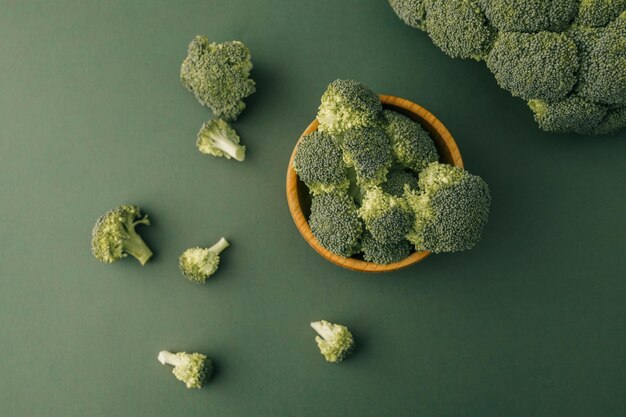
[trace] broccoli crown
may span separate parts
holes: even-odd
[[[578,4],[579,0],[478,0],[483,5],[487,18],[500,31],[530,32],[549,31],[555,32],[564,30],[576,16],[578,9]]]
[[[554,132],[573,131],[577,133],[586,134],[595,133],[598,126],[605,118],[608,112],[605,106],[592,102],[587,101],[577,96],[570,96],[559,102],[550,103],[539,100],[530,100],[528,104],[535,114],[535,119],[543,130]]]
[[[422,128],[420,124],[415,122],[407,117],[394,111],[385,110],[384,115],[387,122],[385,130],[390,140],[395,156],[400,163],[409,168],[418,171],[426,167],[429,163],[438,161],[439,157],[433,141],[427,131]]]
[[[130,205],[122,205],[107,212],[98,219],[92,231],[92,236],[91,247],[93,255],[99,260],[106,263],[112,263],[121,259],[129,254],[135,257],[143,266],[150,259],[153,254],[150,249],[136,232],[135,227],[139,224],[149,225],[150,222],[147,215],[142,215],[141,210],[138,206]]]
[[[426,11],[425,0],[388,0],[390,5],[397,15],[408,25],[415,28],[424,30],[425,28]]]
[[[323,247],[332,252],[341,256],[348,257],[357,252],[359,242],[363,229],[361,221],[358,216],[356,207],[353,200],[346,193],[327,193],[312,197],[311,212],[309,219],[309,225],[314,236]]]
[[[583,26],[594,27],[603,27],[619,16],[622,11],[626,10],[626,0],[581,0],[578,15],[576,19],[576,24]]]
[[[234,159],[241,162],[245,159],[245,153],[246,149],[244,145],[239,145],[240,139],[235,130],[225,121],[221,119],[214,119],[204,123],[198,133],[196,145],[198,149],[201,153],[207,154],[218,157],[224,157],[227,159],[235,158]]]
[[[214,274],[218,270],[220,259],[220,253],[230,245],[225,238],[221,238],[216,244],[209,248],[194,247],[184,251],[179,258],[179,266],[182,273],[187,279],[193,282],[201,284],[205,282],[207,278]]]
[[[321,353],[328,362],[335,363],[341,362],[351,354],[355,345],[353,337],[347,327],[339,324],[334,324],[324,320],[311,323],[311,327],[315,330],[318,335],[315,339]]]
[[[357,175],[357,183],[367,187],[380,184],[386,180],[387,173],[393,162],[393,159],[389,140],[384,131],[379,128],[366,127],[364,128],[354,128],[344,132],[342,142],[344,162],[349,166],[353,166]]]
[[[326,192],[330,192],[338,190],[347,190],[349,186],[349,181],[347,175],[347,170],[344,164],[341,148],[333,137],[326,133],[316,131],[304,137],[298,145],[294,159],[293,167],[302,181],[307,184],[311,193],[315,195]]]
[[[407,236],[408,240],[415,245],[415,250],[427,250],[435,253],[459,251],[472,248],[480,239],[482,230],[488,219],[490,200],[490,194],[487,184],[479,177],[471,174],[460,168],[444,164],[434,163],[420,173],[419,182],[420,192],[407,190],[405,197],[408,204],[415,213],[415,223],[413,229]]]
[[[414,246],[407,239],[402,239],[396,242],[382,242],[373,238],[374,237],[370,233],[366,231],[361,242],[361,248],[364,260],[380,264],[387,264],[401,261],[402,260],[409,256]]]
[[[626,127],[626,106],[620,107],[609,110],[606,117],[604,119],[595,129],[594,134],[607,134],[612,133],[622,128]]]
[[[214,367],[212,362],[206,355],[199,353],[191,353],[183,352],[173,353],[166,351],[161,351],[158,356],[158,360],[163,364],[169,364],[174,366],[172,373],[174,374],[176,378],[184,383],[188,389],[199,389],[208,381],[212,375]]]
[[[566,34],[558,34],[550,32],[541,32],[533,34],[510,32],[501,32],[486,60],[487,65],[494,75],[499,85],[508,90],[514,95],[527,99],[539,99],[549,101],[555,101],[564,98],[573,88],[577,81],[577,72],[579,64],[576,45]]]
[[[398,169],[392,169],[387,176],[387,181],[380,186],[384,193],[397,197],[402,197],[406,186],[413,190],[418,190],[418,178],[409,171]]]
[[[489,50],[493,41],[495,31],[486,19],[484,14],[474,1],[468,0],[425,0],[427,11],[426,20],[426,30],[433,42],[437,46],[445,53],[454,58],[470,58],[478,60],[482,60]]]
[[[319,130],[327,132],[334,135],[341,133],[348,129],[355,127],[370,127],[382,125],[382,106],[378,97],[375,93],[366,86],[354,80],[342,80],[338,79],[329,84],[321,99],[321,104],[318,112],[317,119],[320,123]]]
[[[216,116],[229,120],[235,120],[245,107],[243,99],[255,92],[255,82],[249,77],[252,67],[250,51],[244,44],[238,41],[233,41],[221,43],[212,43],[204,36],[196,36],[188,46],[188,54],[182,64],[180,74],[182,83],[188,90],[192,92],[201,104],[210,108]]]
[[[380,187],[372,187],[366,191],[362,204],[358,211],[359,215],[363,220],[366,228],[376,240],[385,243],[395,243],[404,239],[413,226],[415,216],[402,197],[396,197],[385,194]]]

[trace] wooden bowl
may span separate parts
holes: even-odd
[[[320,245],[312,233],[307,220],[310,213],[311,199],[306,185],[300,181],[293,167],[293,162],[298,144],[303,137],[317,130],[319,123],[315,119],[302,134],[293,150],[288,166],[286,182],[286,189],[288,205],[293,219],[298,230],[311,247],[327,260],[339,266],[352,270],[366,272],[389,272],[401,269],[418,262],[430,255],[429,251],[414,252],[402,261],[384,265],[369,262],[356,258],[348,258],[332,253]],[[379,95],[383,108],[395,111],[405,115],[418,123],[430,133],[440,156],[440,161],[463,168],[463,163],[460,152],[451,134],[441,122],[426,109],[408,100],[393,96]]]

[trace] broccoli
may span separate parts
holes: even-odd
[[[327,193],[312,197],[311,212],[309,219],[309,225],[313,234],[321,246],[334,253],[344,257],[349,257],[358,251],[359,240],[362,234],[363,229],[361,221],[357,214],[357,209],[352,199],[346,193]]]
[[[373,237],[370,233],[366,231],[361,242],[361,248],[364,260],[380,264],[387,264],[401,261],[409,256],[414,246],[406,239],[402,239],[396,242],[382,242],[375,239]]]
[[[417,190],[418,188],[418,178],[410,172],[402,169],[392,169],[387,176],[387,181],[380,186],[384,193],[397,197],[402,197],[406,186],[410,189]]]
[[[439,157],[433,141],[427,131],[422,128],[420,124],[415,122],[407,117],[394,111],[385,110],[384,115],[387,122],[385,130],[390,139],[393,151],[398,161],[408,168],[418,171],[426,167],[429,163],[438,161]]]
[[[180,76],[183,85],[192,93],[201,104],[210,108],[216,116],[229,120],[235,120],[245,107],[243,99],[255,92],[255,83],[249,76],[252,66],[250,52],[244,44],[238,41],[233,41],[221,43],[210,43],[206,37],[198,35],[192,40],[188,47],[188,54],[181,65]]]
[[[344,162],[349,166],[355,169],[357,176],[357,184],[366,187],[377,185],[383,183],[386,179],[387,173],[393,162],[393,159],[389,139],[381,128],[364,127],[366,128],[353,128],[344,132],[342,143]]]
[[[353,351],[355,343],[352,335],[346,326],[331,323],[324,320],[310,323],[310,325],[318,335],[315,339],[321,353],[328,362],[335,363],[340,362],[349,356]]]
[[[348,189],[350,182],[347,176],[347,170],[344,164],[341,149],[334,138],[326,133],[316,131],[304,137],[298,145],[294,159],[293,167],[299,177],[309,188],[311,194],[316,195],[327,192],[336,191],[345,191]]]
[[[581,26],[594,27],[605,27],[610,22],[619,16],[622,11],[626,10],[626,0],[581,0],[578,14],[575,23]]]
[[[612,133],[626,126],[626,106],[614,108],[609,110],[606,117],[604,119],[595,129],[594,133],[599,134],[607,134]]]
[[[363,219],[366,228],[377,241],[384,243],[395,243],[404,239],[413,226],[415,216],[402,197],[396,197],[385,194],[380,187],[372,187],[366,191],[362,204],[358,211],[359,216]]]
[[[196,145],[201,153],[219,157],[224,157],[227,159],[235,158],[234,159],[241,162],[245,159],[245,153],[246,149],[244,145],[239,145],[240,139],[235,130],[229,126],[227,122],[221,119],[215,119],[204,123],[198,133]]]
[[[382,106],[378,96],[366,86],[354,80],[342,80],[338,79],[329,84],[322,97],[317,117],[319,124],[319,130],[335,135],[354,127],[371,127],[383,125]]]
[[[173,373],[177,379],[183,382],[188,389],[200,388],[211,379],[213,371],[213,363],[206,355],[198,353],[192,353],[182,352],[174,353],[167,351],[160,351],[157,358],[162,365],[168,364],[174,366]]]
[[[595,133],[599,124],[604,120],[608,112],[605,106],[592,102],[587,101],[577,96],[570,96],[559,102],[550,103],[540,100],[530,100],[528,104],[535,114],[535,119],[543,130],[554,132],[560,132],[566,130],[571,130],[577,133],[586,134]]]
[[[425,30],[426,8],[424,0],[388,0],[390,5],[398,16],[408,25],[415,28]]]
[[[223,236],[218,242],[209,248],[194,247],[186,250],[182,253],[179,259],[179,266],[182,273],[187,279],[193,282],[201,284],[205,282],[207,278],[214,274],[218,270],[220,259],[220,253],[229,246],[229,242]]]
[[[413,228],[407,236],[408,240],[415,245],[417,251],[426,250],[436,253],[466,250],[472,248],[480,239],[482,230],[488,219],[490,202],[490,194],[487,184],[479,177],[471,174],[461,168],[445,164],[433,163],[419,174],[419,192],[408,190],[405,194],[405,199],[415,214],[415,223]]]
[[[578,6],[579,0],[477,0],[483,6],[486,15],[490,22],[499,30],[505,32],[529,32],[550,31],[555,32],[564,30],[574,19],[578,11]]]
[[[482,60],[489,50],[493,41],[495,32],[485,17],[481,9],[472,0],[425,0],[427,12],[425,28],[433,42],[437,46],[445,53],[454,58],[471,58],[477,60]]]
[[[106,263],[112,263],[121,259],[129,254],[135,257],[143,266],[152,257],[153,253],[135,230],[136,226],[140,224],[149,225],[150,223],[147,215],[142,215],[141,210],[138,206],[130,205],[122,205],[107,212],[98,219],[93,229],[91,245],[93,255],[99,260]]]

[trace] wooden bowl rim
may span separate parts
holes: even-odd
[[[334,264],[350,270],[365,272],[390,272],[405,268],[418,262],[430,255],[429,251],[414,252],[406,258],[398,262],[382,265],[353,258],[347,258],[333,253],[320,245],[314,236],[302,211],[298,197],[298,178],[293,166],[296,149],[303,137],[318,129],[319,123],[316,119],[309,124],[296,143],[292,152],[287,170],[286,185],[287,201],[291,215],[298,230],[307,243],[321,256]],[[379,98],[383,106],[399,107],[412,113],[419,117],[425,124],[429,125],[438,133],[449,152],[454,166],[464,167],[460,152],[456,143],[449,131],[434,115],[421,106],[408,100],[395,96],[380,94]]]

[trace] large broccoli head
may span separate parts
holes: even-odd
[[[626,119],[623,115],[626,107],[626,0],[388,0],[391,6],[402,20],[412,26],[427,32],[435,44],[450,56],[485,60],[500,86],[516,96],[527,100],[541,128],[549,131],[588,134],[604,134],[613,132],[626,126]],[[583,114],[575,113],[579,107]]]
[[[344,164],[341,148],[335,139],[327,133],[316,131],[302,138],[298,145],[294,159],[293,166],[299,177],[309,188],[310,192],[314,195],[334,191],[344,191],[348,189],[349,185],[346,166]]]
[[[346,194],[342,193],[326,193],[313,197],[311,208],[311,213],[309,219],[309,225],[314,236],[323,247],[332,252],[341,256],[348,257],[354,255],[358,250],[359,241],[363,230],[362,223],[358,216],[356,207],[353,200]]]
[[[180,76],[183,84],[197,99],[201,104],[210,108],[216,116],[229,120],[235,120],[245,107],[243,99],[255,92],[255,82],[249,77],[252,66],[250,52],[244,44],[238,41],[232,41],[221,43],[211,43],[205,36],[196,36],[188,46],[188,54],[181,65]]]

